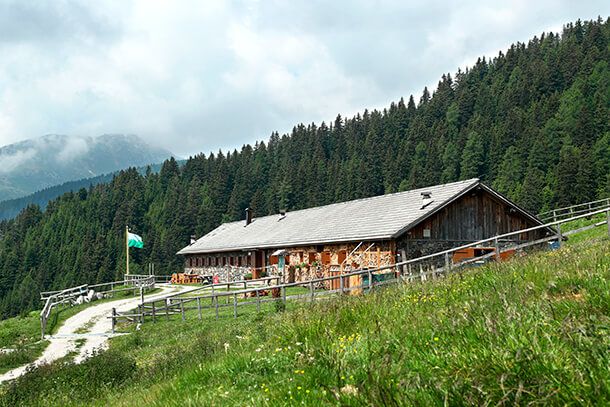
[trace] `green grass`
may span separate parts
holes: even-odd
[[[609,235],[607,225],[603,225],[592,229],[572,235],[568,239],[568,244],[579,244],[585,242],[590,242],[602,239]],[[588,219],[584,218],[574,221],[562,225],[562,231],[573,230],[599,222],[606,220],[606,214],[600,214]]]
[[[0,321],[0,349],[10,349],[11,351],[4,353],[0,353],[0,374],[4,373],[19,366],[30,363],[40,356],[48,344],[48,340],[41,340],[40,311],[33,311],[25,316],[20,316]],[[91,305],[98,304],[104,302],[133,297],[133,291],[123,291],[114,295],[114,297],[74,306],[60,306],[53,311],[47,325],[47,334],[52,334],[56,332],[66,319],[67,319]],[[156,289],[149,292],[151,294],[159,290]]]
[[[570,404],[598,405],[610,402],[610,240],[600,238],[564,246],[561,250],[531,255],[498,264],[493,263],[441,280],[379,289],[367,296],[347,296],[314,303],[289,303],[287,312],[277,312],[272,304],[266,304],[260,315],[245,306],[236,320],[227,308],[218,321],[209,314],[200,322],[191,310],[185,323],[178,318],[143,324],[142,330],[112,340],[110,350],[79,365],[57,364],[38,369],[2,388],[1,405],[151,405],[155,406],[212,405],[447,405]]]

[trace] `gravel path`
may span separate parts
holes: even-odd
[[[50,343],[39,358],[31,363],[8,371],[0,376],[0,383],[16,378],[24,374],[29,366],[35,366],[55,361],[67,355],[71,352],[78,352],[73,360],[78,364],[92,354],[94,350],[107,348],[108,337],[117,336],[111,333],[111,322],[108,318],[113,307],[119,312],[125,312],[136,308],[140,301],[140,297],[121,300],[110,301],[88,307],[77,314],[67,319],[54,335],[49,335],[45,337]],[[189,291],[194,288],[187,286],[174,286],[162,284],[156,286],[162,289],[160,293],[145,296],[146,300],[162,298],[170,294]],[[77,349],[77,339],[85,339],[85,343]],[[80,330],[87,333],[76,333]]]

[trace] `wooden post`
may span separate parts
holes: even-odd
[[[167,320],[169,320],[169,308],[171,304],[171,300],[170,299],[166,299],[168,300],[165,300],[165,312]]]
[[[556,210],[553,210],[553,222],[557,221]]]
[[[419,266],[420,274],[419,272],[420,276],[420,281],[422,281],[422,282],[426,280],[426,277],[425,277],[422,264],[420,262]]]
[[[153,323],[155,322],[156,314],[156,308],[154,300],[152,303],[152,319]]]
[[[256,294],[256,299],[257,313],[260,313],[260,300],[259,291],[257,288],[255,292]]]
[[[144,301],[144,287],[142,286],[140,286],[140,300],[143,307]]]
[[[112,309],[111,320],[112,322],[111,327],[112,325],[111,331],[114,335],[115,331],[116,319],[116,308],[113,307]]]
[[[499,261],[501,260],[500,253],[500,248],[498,238],[494,239],[495,255],[496,260]]]
[[[286,304],[286,288],[288,287],[284,286],[282,288],[282,299],[285,306]]]
[[[217,293],[214,297],[215,301],[215,314],[217,320],[219,317],[219,308],[218,299],[218,295]]]
[[[368,276],[368,287],[369,291],[371,290],[373,285],[373,280],[372,282],[373,277],[372,272],[369,270],[367,270]]]
[[[309,282],[310,296],[310,301],[313,302],[314,302],[314,288],[313,281],[311,281]]]
[[[184,306],[184,302],[181,298],[180,303],[180,305],[182,320],[185,321],[185,315]]]
[[[401,252],[401,262],[403,262],[407,260],[406,256],[406,250],[402,249]],[[407,265],[403,264],[401,268],[401,274],[404,276],[406,274],[407,270]]]
[[[237,318],[237,294],[233,294],[233,298],[234,314],[234,318]]]
[[[344,292],[344,280],[342,274],[339,275],[340,283],[340,291],[342,295]]]
[[[449,252],[445,253],[445,273],[447,273],[448,274],[451,268],[451,264]]]
[[[562,239],[561,224],[557,224],[557,231],[558,245],[561,249],[562,243]]]
[[[607,215],[607,225],[608,235],[610,238],[610,209],[609,210],[608,209],[606,213]]]
[[[201,298],[199,297],[197,297],[198,316],[200,320],[202,319],[202,315],[201,302]]]

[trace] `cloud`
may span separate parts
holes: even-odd
[[[57,153],[56,160],[59,163],[63,163],[69,160],[74,160],[85,155],[89,150],[92,144],[91,139],[80,137],[75,137],[71,138],[68,138],[66,142],[63,145],[61,150]]]
[[[19,167],[35,157],[38,151],[34,148],[22,151],[17,151],[11,154],[6,154],[0,155],[0,174],[7,174],[19,169]]]
[[[272,131],[287,132],[297,123],[331,120],[339,113],[346,117],[366,108],[382,108],[403,96],[419,95],[424,86],[434,86],[442,74],[473,63],[479,55],[495,56],[503,48],[578,18],[587,19],[610,15],[608,2],[532,1],[519,0],[502,4],[469,0],[456,5],[442,1],[338,2],[304,1],[293,2],[223,1],[204,2],[188,0],[178,2],[142,0],[93,2],[72,0],[52,2],[14,1],[0,2],[0,145],[50,133],[90,136],[106,133],[134,133],[179,155],[237,147],[248,142],[267,138]]]

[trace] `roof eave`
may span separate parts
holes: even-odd
[[[245,246],[219,249],[197,250],[189,250],[183,249],[176,253],[179,255],[200,254],[219,253],[241,251],[245,251],[267,249],[291,247],[308,246],[324,244],[334,244],[356,242],[363,242],[385,240],[389,240],[393,239],[393,234],[384,234],[382,235],[373,235],[365,237],[353,238],[353,237],[341,239],[307,241],[288,243],[271,243],[254,247],[250,246]]]

